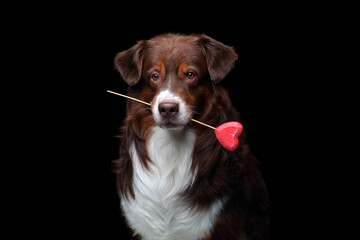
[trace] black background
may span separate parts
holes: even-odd
[[[240,112],[250,147],[260,163],[260,167],[270,195],[271,205],[270,221],[271,239],[292,239],[305,236],[317,229],[317,219],[310,207],[319,205],[308,185],[312,174],[312,156],[309,152],[309,141],[304,140],[310,134],[306,124],[314,112],[307,106],[319,83],[317,70],[323,43],[321,36],[324,23],[318,20],[311,10],[293,6],[263,5],[247,7],[222,6],[216,9],[208,10],[192,6],[179,9],[180,5],[167,11],[151,7],[138,11],[136,6],[110,6],[105,10],[95,5],[88,9],[84,6],[62,11],[51,11],[30,22],[22,21],[18,49],[27,53],[19,53],[19,60],[33,62],[31,56],[36,56],[35,69],[36,79],[31,85],[39,85],[41,91],[36,102],[40,107],[41,117],[35,124],[41,128],[41,148],[37,147],[35,153],[40,158],[36,165],[37,171],[31,174],[32,181],[28,179],[21,184],[30,186],[30,192],[20,198],[30,195],[34,204],[29,215],[39,215],[41,220],[33,222],[36,227],[31,227],[31,232],[51,239],[58,236],[68,237],[75,236],[84,239],[95,236],[99,239],[129,239],[120,212],[120,204],[115,187],[114,175],[111,171],[111,161],[118,157],[118,141],[116,137],[124,117],[125,99],[106,93],[107,89],[126,94],[126,85],[114,68],[113,61],[116,54],[131,47],[139,40],[146,39],[165,32],[184,33],[203,33],[235,48],[239,58],[234,69],[221,83],[228,91],[234,105]]]

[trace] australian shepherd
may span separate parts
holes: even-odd
[[[129,86],[128,95],[150,103],[150,106],[130,100],[127,103],[126,117],[121,132],[120,158],[114,162],[114,168],[117,178],[117,186],[121,201],[121,209],[134,239],[153,240],[261,240],[268,239],[268,200],[266,187],[259,171],[257,159],[251,154],[243,132],[239,138],[239,147],[234,151],[229,151],[222,147],[216,138],[213,130],[191,121],[193,118],[215,127],[229,121],[239,121],[239,115],[232,105],[227,92],[219,83],[229,73],[237,59],[237,55],[232,47],[225,45],[206,35],[161,34],[148,40],[141,40],[129,49],[118,53],[115,58],[115,67]]]

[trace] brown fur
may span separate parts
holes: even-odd
[[[213,126],[217,126],[229,121],[239,121],[239,115],[232,105],[226,90],[216,84],[224,78],[234,65],[237,57],[234,49],[204,35],[189,35],[163,34],[148,40],[139,41],[135,46],[117,55],[114,64],[129,85],[128,94],[133,97],[150,102],[165,83],[171,79],[178,79],[171,84],[171,88],[186,99],[187,105],[192,106],[193,118]],[[268,220],[267,215],[268,201],[266,188],[257,166],[259,161],[251,154],[243,132],[239,138],[239,147],[233,152],[225,150],[218,142],[212,130],[198,124],[189,122],[187,126],[196,130],[197,136],[193,153],[192,170],[198,169],[194,183],[183,193],[193,208],[200,209],[206,208],[220,198],[227,197],[228,200],[216,221],[214,228],[204,240],[216,239],[223,240],[253,240],[268,239]],[[146,143],[149,136],[151,127],[155,125],[151,110],[148,106],[132,101],[127,102],[127,116],[123,124],[120,151],[120,158],[114,162],[114,168],[117,178],[117,186],[120,194],[128,198],[136,198],[132,186],[132,163],[128,151],[130,142],[134,142],[136,149],[144,167],[147,167],[151,159],[147,156]],[[184,75],[189,69],[197,71],[196,78],[189,80]],[[160,73],[159,81],[149,81],[151,74],[154,70]]]

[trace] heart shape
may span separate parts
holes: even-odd
[[[215,133],[218,140],[223,147],[230,151],[234,151],[238,146],[239,143],[238,138],[243,130],[243,126],[238,122],[227,122],[215,128]]]

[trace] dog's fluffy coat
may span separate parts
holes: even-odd
[[[228,151],[219,144],[212,130],[190,121],[192,117],[215,127],[227,121],[239,121],[238,113],[233,107],[226,91],[218,84],[234,66],[237,56],[233,49],[205,35],[162,34],[149,40],[142,40],[131,48],[118,54],[115,59],[115,66],[129,86],[128,95],[151,103],[151,107],[132,101],[127,101],[127,114],[122,130],[120,150],[120,158],[113,163],[117,178],[117,185],[121,199],[121,206],[128,225],[137,239],[208,240],[212,239],[227,240],[237,240],[268,239],[267,207],[268,203],[266,188],[257,166],[258,162],[250,152],[243,133],[239,138],[239,147],[233,152]],[[179,109],[175,117],[165,119],[157,112],[160,101],[169,101],[178,103]]]

